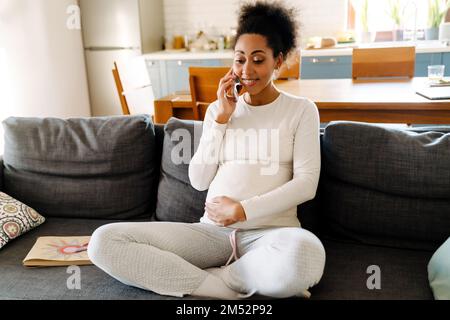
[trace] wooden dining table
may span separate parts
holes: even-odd
[[[409,78],[369,79],[328,79],[306,80],[299,79],[289,80],[278,80],[274,82],[278,89],[294,95],[308,98],[317,104],[321,122],[340,120],[386,123],[431,124],[450,124],[450,99],[444,100],[431,100],[416,94],[416,90],[428,86],[428,79],[421,77]],[[165,123],[172,116],[184,119],[189,119],[192,108],[192,102],[189,92],[167,96],[155,101],[155,123]]]

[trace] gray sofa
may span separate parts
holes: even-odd
[[[154,126],[146,115],[75,119],[8,118],[3,124],[5,131],[5,151],[0,167],[0,190],[30,206],[47,218],[45,223],[7,244],[0,252],[0,299],[175,299],[122,284],[94,266],[81,266],[81,289],[69,290],[66,284],[69,276],[66,267],[24,268],[21,262],[38,237],[46,235],[89,235],[100,225],[120,221],[150,221],[154,220],[196,222],[202,214],[206,192],[198,192],[190,186],[187,174],[188,163],[174,164],[170,156],[190,157],[195,150],[201,130],[201,123],[171,119],[166,126]],[[418,128],[411,130],[398,130],[370,124],[351,122],[337,122],[329,124],[321,134],[322,168],[318,191],[314,200],[298,206],[298,215],[303,227],[317,234],[325,246],[327,256],[324,274],[319,284],[311,289],[312,299],[434,299],[427,278],[427,264],[433,253],[450,235],[450,127]],[[179,129],[178,133],[191,133],[192,139],[172,134]],[[379,288],[370,287],[378,274]],[[178,147],[181,142],[190,147],[181,151]]]

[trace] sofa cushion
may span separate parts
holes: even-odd
[[[408,130],[400,130],[367,123],[349,122],[331,122],[325,129],[322,148],[322,174],[320,186],[322,196],[320,200],[321,208],[330,231],[348,237],[367,243],[414,248],[434,249],[447,238],[450,224],[450,128],[418,133]]]
[[[156,219],[163,221],[186,222],[198,222],[204,212],[204,204],[206,199],[207,191],[198,191],[191,186],[188,174],[189,163],[197,147],[202,131],[202,122],[198,121],[190,121],[171,118],[164,127],[164,137],[161,167],[161,174],[158,189],[158,197],[156,211]]]
[[[180,299],[172,297],[164,296],[123,284],[94,265],[80,266],[81,284],[81,290],[72,290],[67,287],[67,281],[74,273],[68,273],[67,267],[34,268],[27,268],[22,265],[23,260],[36,241],[37,237],[46,236],[91,235],[96,228],[108,223],[121,222],[117,220],[77,219],[65,218],[48,218],[46,222],[38,228],[32,230],[15,241],[13,241],[0,251],[0,300],[9,299],[56,300],[98,299],[130,300],[151,300]]]
[[[181,298],[160,295],[123,284],[94,265],[80,266],[81,278],[81,290],[70,290],[67,286],[67,280],[74,273],[67,273],[67,267],[35,268],[24,268],[22,262],[38,237],[45,236],[90,235],[97,228],[104,224],[119,222],[119,220],[75,219],[50,217],[45,223],[12,242],[0,250],[0,300],[5,299],[63,300],[72,299],[93,300],[97,299],[104,300],[114,299],[127,300],[131,299],[166,300],[182,300]],[[387,248],[333,241],[326,239],[322,239],[327,255],[324,274],[319,284],[311,289],[312,299],[431,299],[434,298],[427,282],[426,266],[433,252]],[[381,289],[369,290],[366,285],[368,277],[367,268],[375,264],[381,268]],[[183,300],[195,298],[187,295]]]
[[[151,197],[156,191],[159,169],[155,165],[155,141],[153,124],[148,116],[119,116],[64,119],[48,118],[24,118],[10,117],[3,122],[5,135],[4,172],[4,191],[14,197],[26,203],[45,216],[87,218],[119,219],[134,218],[150,214],[155,207]]]
[[[312,300],[375,300],[379,299],[386,300],[430,300],[434,298],[428,282],[426,268],[432,253],[431,251],[411,250],[396,248],[391,248],[338,241],[321,238],[326,252],[326,262],[323,276],[318,284],[310,289]]]
[[[42,224],[46,219],[33,209],[8,195],[0,191],[0,249],[10,241],[18,237],[32,229]]]

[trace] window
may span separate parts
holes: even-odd
[[[416,29],[417,31],[417,39],[423,39],[424,35],[424,29],[428,28],[428,11],[429,1],[423,0],[348,0],[349,10],[349,17],[348,26],[351,30],[354,25],[354,30],[358,33],[367,29],[367,31],[380,33],[395,30],[403,30],[403,40],[411,40]],[[392,5],[398,4],[398,18],[400,20],[396,22],[392,17]],[[367,4],[367,24],[364,23],[364,8]],[[446,0],[442,0],[440,8],[444,9]],[[352,15],[354,20],[352,22]]]

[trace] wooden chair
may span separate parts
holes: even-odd
[[[116,61],[115,63],[114,61],[114,67],[112,71],[117,90],[119,97],[122,109],[122,111],[124,115],[130,115],[128,104],[124,95],[123,94],[124,90],[123,87],[118,70]]]
[[[230,69],[230,67],[189,67],[189,77],[190,89],[192,100],[193,120],[203,120],[209,104],[217,100],[217,93],[219,82]]]
[[[112,71],[122,108],[123,115],[140,114],[150,114],[153,119],[154,111],[154,96],[150,80],[145,63],[145,60],[141,57],[134,57],[126,60],[114,62],[114,67]]]
[[[357,48],[353,49],[352,66],[352,75],[353,79],[361,78],[386,77],[406,77],[413,78],[415,70],[415,47],[392,47],[388,48]]]
[[[299,79],[300,77],[300,71],[301,59],[300,50],[296,50],[295,52],[288,56],[287,60],[283,63],[278,73],[277,79]]]

